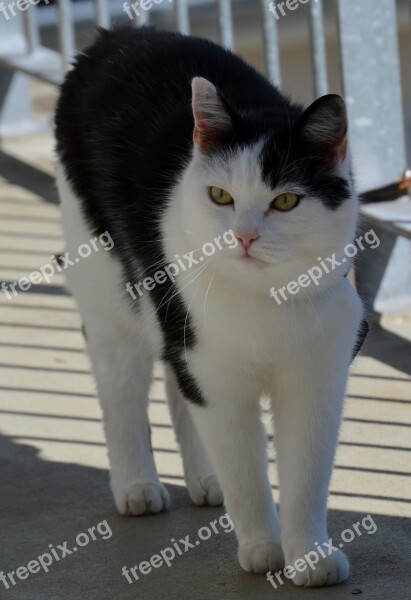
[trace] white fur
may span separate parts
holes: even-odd
[[[211,166],[196,148],[193,160],[175,191],[163,223],[166,256],[170,261],[228,231],[246,230],[260,236],[252,245],[250,254],[262,262],[241,261],[242,247],[220,250],[198,269],[180,275],[178,285],[191,315],[197,341],[195,349],[186,351],[186,361],[208,404],[205,408],[186,403],[178,389],[173,374],[168,371],[167,389],[175,431],[182,447],[186,479],[192,499],[197,503],[219,504],[222,498],[211,463],[222,487],[227,509],[235,525],[239,546],[239,558],[244,570],[264,573],[292,563],[314,547],[314,542],[329,541],[326,526],[327,496],[342,409],[347,372],[362,310],[360,301],[340,270],[325,276],[319,288],[307,288],[302,294],[279,307],[269,295],[270,287],[284,285],[334,252],[339,253],[354,237],[358,206],[355,195],[336,211],[330,211],[316,198],[306,198],[295,211],[284,213],[267,210],[273,197],[284,191],[299,192],[296,188],[271,190],[262,180],[258,160],[260,145]],[[168,505],[168,495],[159,482],[148,443],[147,396],[153,358],[158,354],[163,341],[148,297],[143,297],[143,316],[139,319],[122,298],[119,267],[112,254],[98,253],[77,265],[69,273],[69,285],[77,300],[87,331],[89,348],[103,409],[112,473],[112,486],[118,509],[123,513],[155,512]],[[260,416],[259,398],[263,392],[272,397],[281,492],[281,524],[274,504],[267,473],[266,439]],[[57,171],[67,249],[73,251],[90,236],[79,209],[79,205],[59,165]],[[346,578],[349,566],[342,552],[324,559],[314,572],[299,573],[293,581],[299,585],[333,584]],[[235,208],[215,206],[207,196],[207,187],[214,185],[228,190],[235,199]],[[339,165],[340,170],[347,171],[348,165]]]

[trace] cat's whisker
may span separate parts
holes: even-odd
[[[160,304],[157,308],[155,312],[157,315],[158,311],[163,307],[165,303],[170,303],[172,299],[183,291],[194,279],[191,280],[191,281],[180,289],[177,289],[177,292],[172,295],[166,302],[163,302],[170,290],[173,291],[176,286],[172,287],[167,291]],[[201,265],[198,269],[194,271],[194,274],[197,274],[197,271],[201,271],[205,269],[208,265],[208,263],[206,263]],[[187,278],[182,280],[185,281],[192,274],[192,270],[187,276]]]
[[[157,314],[160,309],[167,304],[167,308],[166,317],[167,317],[171,301],[177,296],[182,293],[183,290],[187,287],[194,281],[196,277],[193,277],[186,285],[179,289],[175,286],[170,288],[163,297],[159,305],[156,309],[155,314]],[[202,271],[208,266],[206,265],[203,266],[197,270]],[[166,298],[171,292],[172,294],[170,298]],[[195,271],[194,275],[197,275],[197,271]]]
[[[133,286],[139,283],[143,278],[144,274],[148,273],[146,272],[161,264],[163,266],[167,265],[167,263],[163,257],[162,257],[154,263],[145,269],[140,273],[138,275],[137,279],[136,279],[130,284]]]
[[[138,280],[136,280],[131,284],[133,285],[139,281],[140,279],[141,281],[142,276],[149,271],[154,267],[160,265],[163,261],[163,266],[168,266],[172,264],[180,259],[184,258],[184,254],[182,255],[177,255],[178,258],[174,258],[176,259],[168,261],[167,259],[163,258],[144,269],[140,275]],[[201,247],[190,250],[187,251],[187,254],[201,252],[203,247],[202,245]],[[169,238],[170,240],[173,239],[179,239],[177,238]],[[160,266],[159,268],[155,270],[161,270]]]
[[[204,304],[204,310],[203,314],[204,318],[204,325],[206,322],[206,303],[209,292],[213,281],[215,276],[215,273],[213,273],[205,295]]]
[[[183,339],[185,358],[187,366],[188,366],[187,350],[186,345],[186,332],[187,322],[189,315],[190,310],[193,303],[196,295],[200,286],[200,284],[199,284],[196,289],[194,293],[191,301],[187,309],[184,325],[183,334]],[[197,279],[206,269],[208,266],[208,262],[205,266],[206,268],[201,271],[200,272],[191,283]]]

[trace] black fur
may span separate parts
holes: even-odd
[[[369,324],[367,319],[362,319],[357,336],[356,344],[353,350],[353,355],[352,360],[354,360],[357,356],[361,350],[365,342],[369,332]]]
[[[152,276],[159,267],[158,261],[164,261],[159,224],[171,188],[192,154],[194,123],[191,106],[191,82],[194,76],[202,76],[214,83],[232,116],[235,130],[220,145],[218,152],[230,151],[264,138],[268,139],[261,154],[264,178],[274,187],[286,167],[288,171],[287,178],[301,183],[316,193],[331,210],[337,208],[347,195],[344,181],[333,176],[323,156],[302,156],[298,145],[297,124],[303,112],[301,106],[293,105],[261,75],[232,53],[206,40],[147,29],[128,29],[101,31],[95,44],[77,59],[75,67],[68,75],[62,87],[55,118],[57,150],[73,188],[82,201],[84,213],[93,234],[99,235],[108,230],[115,243],[114,250],[124,268],[124,283],[138,281],[137,260],[146,276]],[[204,403],[200,390],[188,371],[184,357],[184,326],[186,348],[194,347],[195,338],[185,306],[173,284],[168,282],[150,291],[165,338],[164,359],[172,365],[184,396],[198,404]]]

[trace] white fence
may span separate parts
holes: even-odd
[[[74,3],[70,0],[57,0],[56,6],[38,7],[32,6],[24,12],[17,12],[7,20],[0,15],[0,59],[3,64],[53,83],[60,82],[76,50],[75,43],[75,34],[76,20],[87,15],[93,20],[96,26],[109,27],[113,17],[122,12],[122,0],[94,0],[94,2]],[[164,0],[161,4],[153,2],[150,10],[140,9],[133,22],[134,26],[149,25],[150,16],[158,11],[170,10],[174,13],[175,29],[186,34],[190,33],[190,10],[200,5],[217,5],[217,18],[220,43],[225,47],[234,48],[233,10],[238,1],[234,0],[172,0]],[[276,84],[280,84],[279,51],[277,33],[277,22],[274,16],[269,10],[269,1],[261,0],[259,8],[264,25],[264,40],[268,73]],[[47,22],[55,21],[58,32],[60,52],[54,52],[41,47],[39,31],[40,23],[39,15],[44,11],[48,13]],[[315,45],[316,66],[319,71],[318,76],[324,78],[325,56],[324,48]],[[312,5],[312,20],[320,27],[322,16],[322,0],[313,0]],[[259,0],[253,0],[258,4]]]
[[[395,0],[326,0],[334,9],[339,34],[343,84],[350,120],[350,137],[356,173],[360,173],[361,191],[386,185],[401,178],[406,169],[406,160],[397,28],[397,6]],[[57,0],[55,5],[40,7],[31,5],[23,12],[15,9],[15,15],[6,19],[0,11],[0,136],[29,130],[32,125],[27,80],[28,75],[56,85],[61,82],[76,50],[76,22],[81,18],[87,18],[100,26],[109,27],[114,16],[122,13],[123,0],[86,0],[74,3],[70,0]],[[260,20],[267,74],[280,88],[282,80],[278,30],[299,4],[306,5],[307,19],[306,28],[311,37],[311,58],[316,96],[329,92],[326,45],[324,29],[323,0],[248,0],[250,6]],[[233,18],[238,7],[246,0],[140,0],[138,6],[151,3],[151,10],[140,10],[140,15],[132,22],[136,26],[148,24],[157,11],[169,11],[173,16],[175,29],[189,34],[193,11],[200,6],[208,7],[216,17],[220,43],[226,47],[235,49],[236,31]],[[368,277],[364,285],[364,293],[370,297],[369,282],[375,289],[374,279],[387,279],[387,284],[378,283],[378,292],[382,305],[401,295],[411,307],[411,272],[397,264],[411,265],[411,243],[405,240],[398,240],[394,248],[390,240],[382,251],[383,277],[380,269],[375,277]],[[41,23],[47,15],[49,25],[55,23],[59,44],[58,52],[41,45]],[[385,219],[372,208],[367,207],[368,215],[380,221]],[[407,208],[404,219],[400,216],[395,218],[411,223],[411,215]],[[411,238],[411,226],[402,226],[404,234]],[[395,266],[390,270],[392,260]]]

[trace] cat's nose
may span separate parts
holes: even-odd
[[[248,251],[251,246],[252,243],[260,237],[258,234],[252,234],[244,232],[240,232],[235,234],[237,238],[242,244],[245,250]]]

